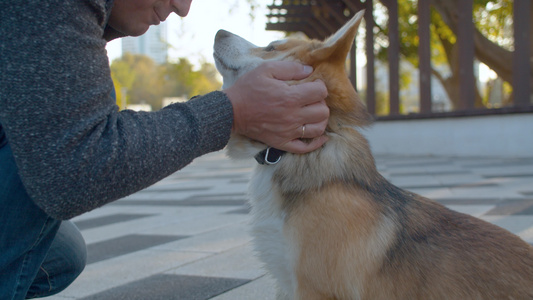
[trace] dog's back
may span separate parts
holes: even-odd
[[[518,237],[503,229],[487,222],[449,209],[435,202],[398,189],[395,199],[389,198],[385,203],[388,211],[384,215],[390,215],[396,225],[396,233],[384,256],[380,267],[372,280],[375,294],[368,293],[365,298],[370,299],[533,299],[533,248]],[[383,195],[374,197],[374,201],[383,201]],[[383,184],[395,190],[388,182]],[[382,186],[380,190],[388,190]]]

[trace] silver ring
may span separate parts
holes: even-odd
[[[305,125],[306,127],[305,123],[303,126],[302,124],[302,133],[300,138],[302,138],[300,139],[304,138],[305,130]]]

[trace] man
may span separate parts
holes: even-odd
[[[329,114],[324,100],[328,93],[322,81],[290,86],[283,80],[298,80],[309,76],[311,68],[295,63],[267,63],[250,72],[229,89],[197,97],[184,104],[174,104],[154,113],[118,111],[105,50],[106,41],[126,35],[141,35],[152,25],[157,25],[172,13],[186,17],[192,0],[66,0],[11,0],[0,3],[0,207],[0,299],[20,299],[52,295],[66,288],[85,267],[85,244],[77,228],[68,219],[147,187],[185,166],[200,155],[222,149],[226,144],[232,131],[242,134],[277,148],[296,153],[312,152],[327,140],[323,135]],[[305,143],[299,139],[303,135],[313,142]]]

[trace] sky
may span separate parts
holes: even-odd
[[[254,13],[254,21],[250,16],[250,5],[244,0],[193,0],[189,14],[184,19],[173,14],[165,21],[168,25],[168,42],[172,45],[169,54],[171,60],[181,57],[186,57],[193,63],[197,65],[205,61],[215,63],[212,57],[214,37],[219,29],[224,29],[239,35],[257,45],[268,45],[271,41],[283,38],[284,34],[280,32],[265,30],[268,10],[266,6],[272,4],[272,0],[258,0],[261,6]],[[121,56],[121,41],[117,39],[107,44],[108,56],[112,60]]]

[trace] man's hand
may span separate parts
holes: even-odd
[[[312,72],[312,68],[295,62],[284,62],[278,61],[264,63],[258,67],[239,78],[234,85],[224,91],[232,103],[234,112],[234,119],[233,130],[237,133],[261,142],[272,147],[294,153],[304,153],[312,151],[322,146],[328,139],[323,134],[328,122],[329,110],[325,102],[327,91],[325,84],[320,80],[293,85],[289,85],[286,81],[301,80],[307,78]],[[313,139],[308,144],[299,138]]]

